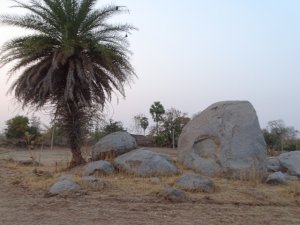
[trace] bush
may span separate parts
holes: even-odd
[[[161,147],[166,146],[167,140],[167,139],[164,134],[160,133],[156,136],[155,137],[155,142],[156,146],[160,146]]]

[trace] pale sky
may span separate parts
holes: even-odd
[[[166,109],[173,107],[187,113],[191,116],[217,101],[232,100],[247,100],[252,103],[257,112],[261,127],[266,127],[268,121],[281,119],[288,125],[300,130],[300,93],[299,89],[300,83],[300,0],[192,0],[188,1],[170,0],[126,0],[102,1],[98,0],[98,6],[109,3],[127,6],[131,13],[116,17],[113,21],[128,22],[137,27],[139,31],[134,32],[129,37],[133,54],[131,61],[138,76],[130,86],[126,88],[126,99],[119,98],[118,104],[114,97],[113,103],[108,105],[110,115],[113,119],[122,121],[126,128],[131,126],[133,116],[139,113],[144,113],[152,121],[149,111],[150,105],[155,101],[160,101]],[[11,96],[5,95],[11,82],[7,83],[6,69],[1,68],[0,73],[0,129],[4,129],[5,121],[22,112]],[[0,44],[24,32],[12,27],[0,26]],[[1,0],[0,13],[21,13],[15,8],[8,8],[13,3],[8,0]],[[46,121],[46,116],[42,114],[42,120]]]

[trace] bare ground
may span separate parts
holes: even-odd
[[[36,151],[13,151],[5,149],[0,149],[0,225],[74,225],[78,224],[87,225],[97,224],[110,225],[146,225],[168,224],[172,225],[195,224],[207,225],[230,224],[256,225],[267,224],[277,225],[300,224],[300,184],[293,182],[286,186],[270,186],[252,181],[246,181],[228,180],[216,178],[214,180],[218,188],[217,192],[212,194],[198,193],[189,193],[190,201],[183,203],[171,203],[159,198],[156,193],[164,187],[172,186],[176,177],[170,177],[162,178],[160,184],[152,184],[148,178],[139,178],[124,174],[118,174],[107,177],[112,183],[112,187],[101,190],[92,190],[76,195],[45,197],[46,190],[56,177],[65,172],[61,172],[61,168],[66,164],[70,156],[69,152],[63,149]],[[31,157],[38,159],[44,165],[36,169],[52,172],[54,178],[37,177],[32,174],[33,167],[18,166],[13,160],[29,159]],[[175,156],[173,149],[152,149],[154,150]],[[78,170],[71,173],[80,176]]]

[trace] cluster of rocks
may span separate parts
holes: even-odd
[[[176,180],[174,184],[175,188],[169,188],[162,190],[158,195],[171,201],[185,201],[187,197],[184,191],[196,192],[198,191],[210,193],[215,191],[215,185],[208,177],[220,176],[224,177],[246,175],[263,178],[271,172],[265,182],[272,184],[284,184],[290,179],[297,179],[300,175],[300,151],[284,153],[276,157],[267,158],[265,141],[261,131],[255,110],[249,101],[227,101],[213,104],[191,120],[184,128],[179,138],[178,149],[178,161],[188,168],[199,174],[192,173],[184,174]],[[108,180],[104,178],[97,178],[93,175],[109,175],[120,171],[142,177],[150,177],[155,178],[162,176],[173,176],[181,173],[172,158],[167,155],[154,152],[146,148],[138,148],[135,138],[126,132],[117,132],[108,135],[101,139],[93,148],[91,161],[83,169],[83,176],[79,182],[83,185],[87,185],[99,188],[103,188],[110,185]],[[50,192],[54,194],[66,189],[78,191],[81,187],[73,179],[60,179],[50,188]]]
[[[266,182],[272,184],[285,184],[290,180],[298,180],[300,176],[300,151],[293,151],[289,152],[283,153],[276,157],[269,157],[267,161],[267,168],[270,175],[267,177]]]
[[[105,137],[96,144],[92,153],[92,160],[98,160],[87,163],[83,168],[83,176],[76,183],[73,176],[65,176],[59,177],[55,183],[50,187],[49,192],[54,195],[69,192],[77,192],[81,190],[81,187],[85,187],[101,189],[110,185],[110,182],[104,178],[98,178],[94,175],[101,176],[107,176],[119,171],[143,177],[151,177],[155,183],[159,183],[160,179],[157,177],[166,176],[171,176],[180,174],[182,172],[177,168],[173,159],[168,155],[156,153],[146,148],[133,149],[137,146],[131,135],[125,132],[116,132]],[[199,175],[193,174],[186,174],[177,179],[174,185],[180,189],[173,188],[169,190],[162,190],[161,197],[168,200],[178,202],[183,201],[187,199],[186,195],[184,191],[190,191],[194,192],[198,191],[207,192],[214,192],[214,185],[212,181]],[[109,158],[111,161],[102,160]]]

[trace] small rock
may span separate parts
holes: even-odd
[[[276,157],[269,157],[267,160],[267,168],[268,172],[277,172],[281,170],[281,167],[279,159]]]
[[[54,194],[59,194],[65,192],[73,192],[80,191],[81,188],[80,187],[78,184],[72,181],[68,180],[63,180],[61,181],[57,181],[59,182],[55,183],[50,187],[49,192],[49,193]]]
[[[216,191],[215,190],[215,186],[213,182],[209,179],[196,174],[186,174],[179,178],[175,181],[175,185],[180,188],[187,191],[195,191],[208,192],[208,193]]]
[[[275,172],[269,175],[266,180],[266,183],[271,184],[286,184],[287,182],[287,176],[283,173],[279,171],[280,172]]]
[[[110,184],[110,183],[107,179],[101,178],[97,178],[94,176],[85,176],[81,178],[81,181],[84,186],[86,186],[91,187],[95,189],[99,189],[99,188],[101,189],[109,186]]]
[[[181,190],[173,188],[168,188],[161,190],[158,194],[158,196],[162,198],[171,202],[177,203],[178,202],[184,202],[188,200],[188,198],[185,192]]]
[[[114,168],[112,164],[110,162],[102,160],[98,161],[92,162],[89,162],[84,168],[84,175],[88,176],[91,175],[92,175],[97,172],[98,173],[106,175],[112,174],[114,172]]]

